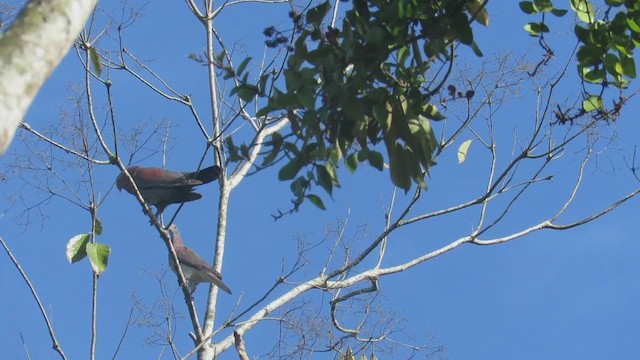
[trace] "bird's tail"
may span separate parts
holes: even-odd
[[[229,294],[233,294],[232,293],[229,287],[225,284],[222,281],[216,274],[212,273],[207,273],[207,279],[208,281],[224,291]]]
[[[215,165],[189,174],[188,178],[194,179],[200,181],[204,184],[214,181],[218,179],[221,173],[221,168]]]

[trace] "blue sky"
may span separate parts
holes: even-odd
[[[598,359],[602,358],[629,359],[638,357],[640,287],[639,283],[638,200],[632,200],[604,218],[573,230],[540,232],[505,244],[486,247],[466,245],[407,271],[382,278],[374,304],[391,314],[403,327],[395,340],[406,342],[412,335],[420,345],[433,335],[432,345],[446,345],[445,359]],[[296,237],[303,235],[308,243],[317,243],[325,237],[325,230],[350,215],[346,235],[358,237],[358,247],[375,238],[382,228],[383,211],[391,199],[392,188],[387,174],[361,166],[353,176],[342,169],[342,188],[334,192],[334,201],[325,200],[328,210],[323,212],[306,203],[300,212],[274,223],[270,215],[289,206],[289,184],[277,181],[277,168],[246,178],[231,196],[223,276],[234,295],[220,294],[217,323],[232,310],[241,295],[239,310],[260,297],[296,258]],[[0,208],[0,232],[32,280],[52,320],[61,345],[69,358],[84,358],[89,353],[91,294],[90,265],[85,261],[70,266],[65,258],[65,247],[69,237],[89,230],[89,214],[58,198],[41,207],[46,219],[33,210],[27,227],[21,210],[45,198],[15,178],[0,187],[6,207]],[[119,340],[134,299],[152,308],[160,294],[157,278],[162,275],[174,308],[184,316],[176,325],[175,341],[182,355],[191,349],[188,316],[173,274],[167,272],[167,251],[133,197],[111,188],[118,171],[113,165],[96,168],[97,188],[105,200],[99,212],[105,230],[99,240],[113,247],[108,269],[100,279],[98,302],[98,358],[111,358]],[[201,114],[207,114],[206,69],[187,58],[190,53],[200,53],[204,44],[200,24],[193,20],[183,4],[152,2],[143,7],[144,16],[126,32],[125,44],[179,91],[192,95]],[[122,72],[112,72],[116,117],[121,129],[131,129],[141,122],[171,121],[173,141],[166,166],[180,171],[196,168],[203,146],[188,109],[160,98]],[[599,130],[618,137],[598,159],[587,166],[586,178],[574,205],[560,222],[569,222],[600,209],[639,186],[624,165],[635,144],[640,129],[634,116],[640,110],[634,97],[617,122]],[[44,324],[27,289],[3,252],[0,256],[1,283],[6,295],[2,297],[0,355],[7,359],[26,359],[21,333],[32,359],[55,358]],[[444,154],[432,170],[429,188],[414,210],[414,215],[452,205],[478,192],[488,156],[474,142],[465,163],[458,165],[455,150]],[[416,224],[393,233],[383,265],[390,266],[435,249],[469,233],[477,218],[477,209]],[[545,219],[566,198],[581,158],[577,147],[544,174],[554,174],[554,181],[536,187],[490,236],[502,236]],[[257,61],[261,57],[262,29],[269,24],[287,26],[287,4],[271,6],[249,4],[229,8],[215,22],[228,47],[235,45],[237,63],[247,52]],[[528,19],[521,15],[516,3],[507,5],[492,3],[489,8],[491,23],[487,30],[476,25],[476,39],[487,58],[512,51],[514,59],[538,60],[542,50],[520,29]],[[41,91],[25,119],[35,128],[57,127],[59,115],[83,73],[72,51]],[[177,221],[186,244],[210,261],[217,214],[217,186],[200,187],[204,199],[184,206]],[[524,133],[532,121],[535,104],[533,86],[526,86],[493,116],[504,162],[511,151],[514,130]],[[153,332],[146,326],[131,326],[120,351],[120,358],[173,358],[168,349],[143,343]],[[553,20],[549,41],[558,56],[545,70],[553,74],[563,64],[573,46],[570,20]],[[264,322],[244,337],[251,357],[269,352],[277,338],[278,326],[273,322]],[[324,263],[328,244],[309,252],[310,265],[291,280],[302,281],[316,275]],[[329,296],[318,291],[304,297],[313,302],[306,315],[329,318]],[[575,95],[578,83],[568,81],[556,95],[560,103]],[[63,176],[77,180],[79,169],[56,162]],[[202,285],[195,294],[200,316],[204,311],[206,291]],[[480,63],[465,49],[458,53],[471,68]],[[140,161],[143,166],[161,166],[160,155]],[[24,153],[24,145],[15,143],[11,153]],[[14,160],[10,154],[1,159],[3,169]],[[280,295],[294,285],[284,285],[275,292]],[[398,205],[406,204],[408,197],[399,194]],[[101,3],[106,10],[117,6],[111,2]],[[333,354],[318,354],[312,358],[332,358]],[[220,358],[236,358],[230,350]],[[26,178],[34,180],[34,172],[24,172]],[[96,97],[103,96],[103,89],[95,88]],[[24,133],[30,145],[36,140]]]

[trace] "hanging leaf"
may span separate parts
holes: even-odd
[[[457,153],[459,165],[465,161],[467,154],[469,148],[473,140],[474,139],[470,139],[463,142],[460,146]]]
[[[308,199],[317,207],[323,210],[326,210],[325,206],[323,203],[322,199],[318,196],[313,194],[310,194],[305,197]]]
[[[104,244],[98,243],[87,243],[86,246],[86,252],[88,256],[91,263],[93,269],[96,275],[101,275],[106,269],[108,261],[108,258],[111,252],[110,246]]]
[[[95,49],[95,48],[91,47],[89,50],[89,54],[92,65],[94,70],[98,77],[102,76],[101,75],[102,67],[101,61],[99,55]]]
[[[68,243],[66,249],[66,255],[67,259],[70,263],[74,263],[83,259],[87,255],[86,248],[87,243],[90,237],[89,232],[84,234],[79,234],[71,238]]]

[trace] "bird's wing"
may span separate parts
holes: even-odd
[[[173,187],[182,187],[186,186],[190,187],[202,184],[200,180],[186,178],[183,173],[155,168],[145,168],[143,169],[138,169],[135,174],[134,178],[139,187],[147,189]]]
[[[220,277],[220,274],[211,268],[211,265],[205,261],[198,255],[190,249],[186,247],[182,247],[179,251],[176,249],[177,253],[180,263],[193,268],[197,270],[211,270]]]
[[[221,274],[214,269],[198,255],[190,249],[183,246],[177,253],[180,262],[183,266],[187,266],[197,270],[199,273],[193,273],[191,280],[198,282],[204,281],[212,283],[229,294],[232,293],[228,286],[223,283]]]

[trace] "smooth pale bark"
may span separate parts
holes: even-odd
[[[69,50],[96,5],[97,0],[32,0],[26,5],[10,28],[0,38],[0,155],[4,154],[28,108],[42,85]]]

